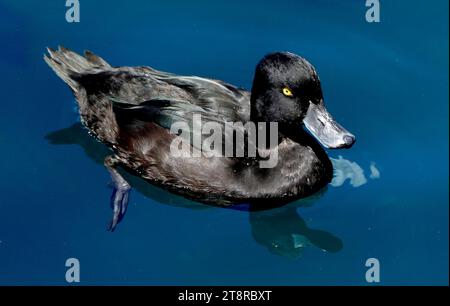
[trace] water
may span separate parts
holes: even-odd
[[[185,284],[259,285],[342,284],[365,285],[366,259],[376,257],[381,263],[381,284],[448,284],[448,158],[449,154],[448,129],[448,1],[382,1],[381,24],[370,24],[365,21],[365,1],[291,1],[264,3],[257,1],[172,1],[170,5],[150,1],[81,1],[81,23],[66,23],[64,1],[24,1],[0,0],[0,71],[1,94],[0,129],[0,284],[65,284],[66,258],[75,257],[81,262],[81,284]],[[110,217],[108,175],[101,162],[107,151],[78,128],[73,95],[41,59],[46,47],[60,44],[79,51],[89,48],[115,65],[149,65],[162,70],[217,78],[250,89],[255,64],[266,52],[288,50],[306,57],[318,70],[329,110],[341,124],[358,137],[357,143],[351,150],[329,151],[341,170],[340,179],[316,197],[275,210],[259,213],[213,208],[190,202],[162,191],[134,178],[131,202],[127,215],[115,233],[105,231]]]

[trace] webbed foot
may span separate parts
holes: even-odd
[[[121,175],[117,170],[116,166],[120,163],[117,157],[113,156],[109,156],[105,158],[104,164],[110,173],[112,179],[112,183],[113,191],[111,198],[111,207],[113,210],[113,216],[110,224],[108,228],[109,231],[114,231],[117,225],[123,218],[126,212],[128,204],[129,198],[129,192],[131,188],[129,184]]]

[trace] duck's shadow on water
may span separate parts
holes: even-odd
[[[249,219],[254,240],[275,254],[292,258],[296,258],[300,256],[305,248],[313,246],[332,253],[340,251],[343,246],[342,240],[328,232],[309,228],[298,212],[299,207],[311,206],[327,191],[324,190],[311,197],[296,201],[286,205],[267,210],[249,212]],[[80,123],[76,123],[69,127],[49,133],[45,138],[52,144],[59,145],[80,145],[88,157],[97,163],[102,165],[106,156],[111,154],[108,148],[90,136]],[[123,175],[133,188],[143,195],[157,202],[168,205],[193,209],[206,209],[211,207],[178,196],[152,185],[140,178],[122,171]],[[236,206],[235,209],[248,210],[248,207]]]

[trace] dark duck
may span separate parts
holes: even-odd
[[[112,152],[103,162],[111,175],[114,187],[111,199],[113,214],[109,229],[113,231],[125,214],[128,202],[130,186],[118,170],[118,166],[156,185],[196,201],[220,206],[247,203],[257,208],[267,205],[285,203],[311,195],[323,188],[331,181],[333,174],[332,164],[323,148],[350,148],[355,141],[355,137],[335,121],[325,108],[320,81],[317,72],[308,61],[292,53],[280,52],[267,55],[257,64],[251,93],[221,81],[194,76],[181,76],[156,70],[149,67],[114,67],[98,56],[88,51],[82,56],[61,46],[58,50],[49,49],[44,59],[59,77],[69,85],[77,100],[81,121],[91,135],[110,148]],[[175,122],[184,122],[190,127],[196,123],[194,114],[201,114],[203,120],[223,124],[227,122],[256,123],[277,123],[277,144],[257,149],[257,156],[237,155],[229,157],[211,156],[202,154],[198,157],[184,155],[175,157],[171,152],[171,143],[180,135],[171,131],[171,125]],[[271,168],[260,167],[259,161],[267,158],[267,152],[277,150],[277,164]],[[199,150],[190,143],[189,150]],[[310,135],[301,127],[308,128]]]

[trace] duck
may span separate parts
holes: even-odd
[[[325,106],[320,80],[315,68],[305,58],[289,52],[275,52],[265,55],[256,65],[251,91],[219,80],[196,76],[186,76],[160,71],[148,66],[112,66],[101,57],[87,50],[82,55],[61,46],[57,49],[47,48],[44,60],[61,79],[68,85],[75,97],[81,122],[89,134],[107,147],[111,153],[103,161],[112,179],[113,191],[111,198],[112,216],[108,229],[113,232],[127,211],[131,186],[121,173],[123,170],[161,188],[194,201],[215,206],[226,207],[247,203],[261,210],[274,204],[281,205],[310,196],[326,187],[333,179],[333,166],[325,150],[350,148],[355,142],[355,136],[335,121]],[[275,142],[267,141],[264,147],[257,147],[257,155],[222,156],[201,154],[197,156],[189,155],[173,156],[173,143],[180,138],[180,130],[173,132],[173,124],[182,122],[191,127],[196,124],[196,114],[202,115],[204,120],[224,125],[228,122],[267,124],[275,123]],[[277,163],[270,167],[261,167],[260,161],[267,160],[269,152],[276,152]],[[191,152],[198,151],[194,144],[189,143],[185,148]],[[267,138],[257,130],[257,140]],[[241,133],[248,139],[248,130]],[[233,143],[238,138],[236,129],[234,136]]]

